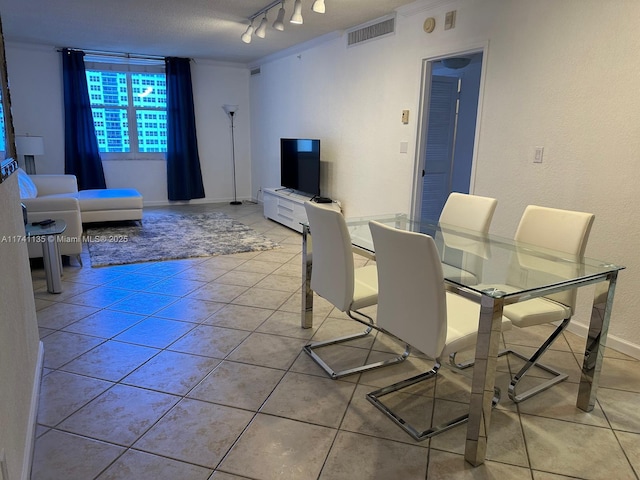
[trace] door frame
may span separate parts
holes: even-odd
[[[427,57],[422,60],[420,88],[420,95],[417,126],[413,181],[413,190],[411,202],[411,218],[421,218],[423,180],[422,173],[425,167],[426,146],[428,130],[430,93],[432,70],[432,63],[446,58],[476,53],[482,53],[482,62],[474,138],[471,175],[469,192],[473,194],[474,190],[479,139],[479,135],[481,127],[482,109],[486,76],[486,69],[489,50],[489,45],[488,41],[480,44],[469,45],[465,48],[453,49],[439,55]]]

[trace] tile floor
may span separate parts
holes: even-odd
[[[611,350],[606,353],[596,409],[590,414],[576,409],[575,404],[584,340],[567,332],[546,355],[546,361],[572,373],[569,380],[516,406],[505,396],[493,415],[486,464],[474,469],[463,460],[465,426],[418,444],[364,400],[366,392],[429,368],[429,360],[413,354],[405,363],[337,381],[330,380],[300,349],[311,338],[318,339],[353,330],[353,322],[317,298],[313,330],[299,328],[301,252],[300,235],[263,218],[260,205],[245,204],[237,207],[211,205],[192,207],[195,211],[219,209],[277,241],[282,247],[272,251],[92,269],[88,255],[84,255],[84,267],[64,266],[63,294],[47,294],[42,270],[34,267],[33,278],[40,332],[46,350],[32,480],[183,479],[221,480],[242,479],[485,479],[638,479],[640,469],[640,362]],[[444,368],[436,383],[393,400],[421,424],[447,419],[465,409],[469,378]],[[329,354],[337,364],[351,357],[381,356],[398,346],[384,337],[350,347],[340,347]],[[504,333],[505,343],[530,351],[548,329],[544,327]],[[518,367],[517,359],[503,357],[499,362],[499,383],[505,392],[510,370]]]

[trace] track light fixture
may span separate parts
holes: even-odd
[[[267,20],[267,16],[266,11],[264,15],[264,16],[260,23],[258,27],[255,31],[255,35],[260,38],[265,38],[266,36]]]
[[[242,35],[241,40],[245,43],[251,43],[253,33],[260,38],[265,38],[268,24],[267,13],[273,8],[280,5],[276,19],[272,25],[275,30],[284,31],[284,18],[286,13],[284,4],[286,0],[276,0],[247,18],[250,24]],[[302,9],[302,0],[294,0],[293,13],[290,19],[290,23],[297,24],[303,24]],[[319,13],[325,13],[325,0],[314,0],[312,6],[312,11]],[[263,17],[257,28],[254,28],[254,20],[262,14]]]
[[[286,13],[284,7],[284,2],[282,2],[281,6],[278,12],[276,20],[273,25],[274,30],[283,31],[284,29],[284,18]]]
[[[315,0],[312,6],[312,11],[316,12],[317,13],[325,13],[325,5],[324,0]]]

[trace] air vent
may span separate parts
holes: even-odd
[[[350,46],[383,36],[394,33],[395,29],[395,17],[391,17],[370,25],[348,32],[348,46]]]
[[[260,67],[255,68],[251,69],[250,74],[251,76],[255,75],[259,75],[261,72],[261,71]]]

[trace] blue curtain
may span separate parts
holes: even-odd
[[[91,189],[106,188],[106,184],[96,136],[89,96],[84,61],[84,52],[75,50],[62,49],[65,122],[65,173],[76,175],[79,189]]]
[[[190,66],[190,60],[185,58],[168,57],[165,59],[167,84],[167,172],[168,200],[187,200],[205,197],[197,144],[193,95]]]

